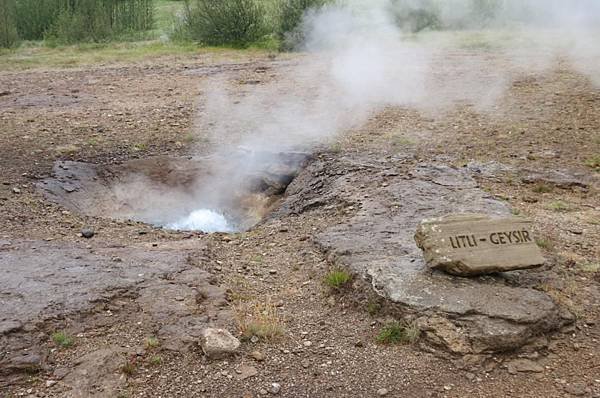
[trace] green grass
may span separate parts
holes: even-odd
[[[152,366],[157,366],[161,365],[163,361],[161,356],[155,355],[156,356],[152,356],[149,361]]]
[[[539,238],[535,240],[537,245],[541,248],[546,250],[550,250],[553,248],[553,244],[550,240],[546,239],[541,239]]]
[[[73,338],[66,333],[67,332],[59,331],[61,332],[56,332],[52,334],[52,341],[60,348],[67,348],[72,346],[74,342]]]
[[[591,273],[596,273],[600,271],[600,263],[588,263],[580,265],[580,269],[584,272]]]
[[[548,209],[549,209],[556,212],[566,212],[571,210],[571,207],[566,203],[562,201],[556,201],[554,202],[553,202],[548,205]]]
[[[145,341],[145,344],[146,348],[150,349],[157,348],[160,346],[160,342],[159,339],[153,336],[150,336],[152,337],[148,337]]]
[[[15,49],[0,49],[0,70],[22,70],[40,68],[64,68],[103,63],[126,62],[140,61],[146,59],[167,56],[187,55],[199,52],[198,47],[191,43],[177,43],[154,41],[136,42],[88,43],[69,46],[63,46],[52,48],[44,46],[42,42],[29,42],[28,44]],[[204,49],[203,53],[212,51]]]
[[[420,331],[416,324],[412,323],[400,322],[395,321],[387,324],[381,330],[377,336],[376,339],[378,343],[387,345],[398,344],[410,344],[415,342],[420,337]]]
[[[331,288],[335,289],[339,289],[346,285],[346,284],[350,282],[351,278],[351,274],[347,271],[339,269],[335,270],[331,270],[325,277],[325,284]]]
[[[549,193],[553,190],[551,186],[547,184],[541,183],[539,183],[535,185],[532,190],[536,193]]]
[[[600,154],[596,154],[585,161],[585,164],[589,167],[596,171],[600,172]]]

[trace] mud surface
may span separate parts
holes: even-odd
[[[599,395],[600,279],[598,274],[600,223],[598,176],[585,162],[600,151],[600,95],[589,81],[566,66],[517,78],[493,109],[482,111],[460,103],[434,116],[400,108],[386,109],[355,130],[340,135],[333,146],[316,150],[315,158],[288,189],[280,211],[247,232],[227,235],[168,231],[138,222],[111,218],[85,210],[88,205],[68,178],[55,186],[62,198],[54,204],[37,190],[42,181],[52,177],[54,164],[86,165],[104,181],[112,181],[103,171],[127,169],[163,156],[178,158],[211,154],[211,148],[231,138],[194,130],[195,114],[203,115],[204,87],[214,75],[233,84],[234,92],[245,96],[253,86],[276,80],[285,85],[286,66],[295,59],[275,60],[268,57],[236,55],[229,61],[217,61],[206,53],[134,64],[100,66],[84,69],[0,72],[0,86],[10,94],[0,97],[0,213],[1,387],[3,396],[267,396],[277,382],[280,396],[374,396],[384,388],[390,396],[517,396],[550,397]],[[411,236],[421,217],[458,209],[520,214],[532,219],[548,265],[540,269],[465,280],[424,272]],[[200,330],[207,326],[225,327],[240,338],[252,317],[265,318],[281,332],[272,338],[244,339],[238,355],[222,360],[207,360],[197,345]],[[382,345],[376,339],[387,323],[404,318],[419,321],[423,338],[411,345]],[[357,277],[341,291],[333,290],[322,281],[337,266],[349,267]],[[462,51],[448,58],[482,60],[481,53]],[[61,346],[52,336],[60,330],[72,338],[71,345]],[[508,348],[524,344],[519,350],[488,355],[487,350]],[[95,230],[91,240],[79,236],[84,227]],[[570,313],[576,316],[575,323],[561,327]],[[503,64],[487,52],[485,62]],[[99,198],[106,197],[105,185],[99,188]]]

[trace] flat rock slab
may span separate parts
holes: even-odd
[[[426,263],[429,267],[442,270],[453,275],[464,276],[471,276],[533,268],[543,265],[545,261],[534,239],[531,221],[522,218],[512,217],[493,218],[485,215],[477,214],[454,214],[437,218],[424,220],[419,226],[415,235],[417,246],[423,249]]]
[[[346,222],[331,226],[316,236],[316,242],[328,255],[330,262],[348,268],[380,295],[399,308],[404,314],[410,314],[417,319],[425,337],[431,343],[456,353],[479,353],[517,349],[538,335],[555,329],[572,320],[571,315],[562,311],[546,293],[510,282],[501,275],[472,278],[458,278],[429,268],[414,240],[414,233],[421,220],[439,217],[453,212],[485,214],[496,217],[509,217],[511,213],[507,205],[495,199],[478,187],[468,170],[433,164],[416,164],[411,158],[400,156],[383,158],[378,154],[366,153],[343,157],[323,157],[311,163],[288,188],[288,196],[278,214],[298,214],[320,207],[325,211],[329,209],[352,209]]]
[[[224,289],[217,286],[209,273],[189,263],[188,256],[202,251],[203,242],[190,240],[182,242],[166,242],[157,247],[147,244],[124,247],[96,247],[92,249],[76,243],[31,241],[15,242],[7,249],[0,251],[0,387],[4,378],[12,374],[34,370],[44,366],[47,348],[49,324],[74,321],[77,327],[93,327],[93,322],[86,321],[100,310],[100,317],[107,322],[135,322],[141,320],[164,342],[162,348],[179,351],[194,349],[203,329],[212,326],[222,327],[229,325],[231,318]],[[126,297],[127,307],[122,308],[123,318],[118,313],[106,318],[103,304]],[[84,391],[81,396],[90,396]]]

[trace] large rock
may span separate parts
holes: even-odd
[[[201,335],[200,344],[203,351],[207,357],[214,359],[222,358],[236,353],[240,346],[240,341],[229,332],[227,330],[221,329],[208,328],[203,330]]]
[[[530,221],[521,218],[513,217],[494,218],[479,214],[454,214],[437,218],[425,220],[421,223],[415,235],[417,246],[423,249],[426,263],[429,267],[442,270],[451,274],[462,276],[470,276],[533,268],[543,265],[545,261],[534,239]]]
[[[356,286],[371,286],[370,291],[354,290],[358,300],[363,302],[366,294],[379,294],[403,313],[416,318],[426,340],[432,344],[457,353],[476,353],[512,350],[526,344],[538,335],[554,330],[572,320],[572,315],[562,310],[546,293],[530,288],[536,276],[522,277],[518,274],[508,279],[503,273],[475,278],[457,278],[427,267],[421,251],[415,244],[414,233],[421,220],[439,217],[451,213],[476,213],[499,217],[509,217],[511,213],[507,205],[495,199],[478,187],[468,170],[433,164],[416,164],[407,156],[382,158],[380,154],[365,153],[343,157],[321,158],[310,164],[288,187],[286,198],[278,214],[296,214],[319,209],[319,217],[329,210],[332,214],[347,213],[348,219],[327,228],[314,239],[327,254],[330,262],[349,269],[356,274]]]

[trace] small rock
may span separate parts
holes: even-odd
[[[15,186],[12,190],[14,194],[20,194],[21,192],[22,191],[18,188],[16,187]]]
[[[565,391],[569,394],[576,396],[582,396],[586,394],[586,391],[587,387],[585,383],[573,383],[565,387]]]
[[[270,393],[275,395],[279,393],[281,389],[281,385],[278,383],[272,383],[270,388],[269,391]]]
[[[270,268],[269,273],[273,275],[276,274],[277,274],[277,270],[273,269],[271,269]]]
[[[377,395],[380,396],[386,396],[389,392],[386,388],[382,388],[377,390]]]
[[[92,228],[86,227],[81,230],[81,234],[84,238],[88,239],[92,238],[95,234],[95,232]]]
[[[250,340],[251,342],[251,343],[255,344],[258,343],[259,339],[258,337],[253,335]]]
[[[221,358],[236,353],[240,346],[240,341],[225,329],[219,329],[207,328],[202,331],[200,340],[200,344],[205,355],[210,358]]]
[[[254,367],[245,365],[241,365],[238,370],[239,374],[239,379],[242,380],[248,379],[248,378],[256,376],[258,374],[258,370]]]
[[[265,360],[265,355],[261,352],[256,350],[250,353],[251,357],[258,362],[261,362]]]
[[[312,346],[312,342],[307,340],[308,341],[304,341],[303,344],[305,347],[309,347]]]
[[[269,394],[268,393],[268,391],[264,389],[260,389],[262,390],[259,390],[259,394],[264,396],[265,395]]]
[[[540,373],[544,371],[543,366],[531,360],[527,359],[517,359],[508,363],[507,367],[510,374],[515,374],[519,372],[525,372]]]
[[[47,380],[46,383],[45,382],[47,388],[51,387],[56,384],[56,381],[52,380]]]
[[[307,359],[305,359],[301,361],[301,364],[304,369],[308,369],[310,366],[310,361]]]

